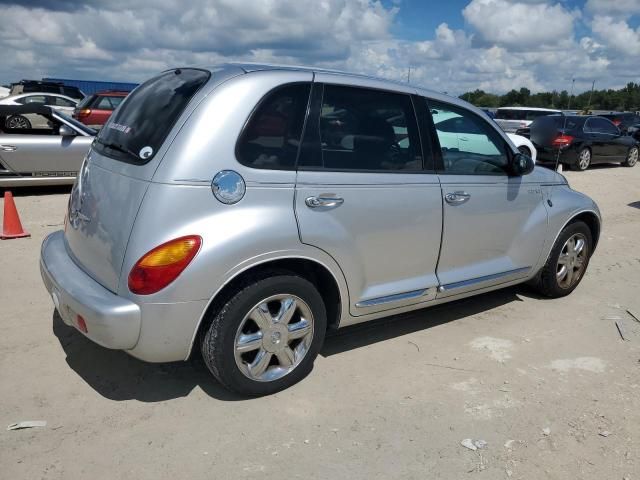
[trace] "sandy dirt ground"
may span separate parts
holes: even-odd
[[[311,375],[291,389],[266,398],[244,400],[226,392],[200,367],[189,363],[156,365],[142,363],[121,352],[102,349],[56,318],[51,300],[41,283],[38,266],[39,247],[44,235],[61,227],[69,189],[27,189],[15,198],[25,227],[33,237],[0,243],[0,479],[167,479],[171,478],[210,479],[258,478],[351,479],[640,479],[640,325],[625,310],[640,313],[640,169],[607,166],[567,175],[572,187],[593,196],[601,207],[605,222],[600,244],[581,286],[569,297],[556,300],[540,299],[524,287],[513,288],[452,304],[347,329],[328,339]],[[6,432],[5,426],[21,420],[47,420],[47,427]],[[473,451],[460,444],[465,439],[486,441],[484,448]],[[627,341],[621,340],[614,318],[621,324]]]

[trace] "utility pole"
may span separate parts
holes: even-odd
[[[411,67],[410,65],[408,69],[407,79],[407,83],[410,83]]]
[[[594,91],[595,83],[595,79],[592,84],[592,88],[590,94],[589,101],[586,110],[589,111],[591,110],[591,106],[592,96]]]
[[[571,101],[573,94],[575,81],[575,77],[573,80],[572,78],[572,83],[571,92],[568,101],[568,106],[567,110],[570,110]]]

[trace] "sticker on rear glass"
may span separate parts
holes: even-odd
[[[139,153],[140,158],[145,159],[149,158],[153,153],[153,151],[152,147],[148,146],[146,146],[142,148]]]
[[[131,131],[131,127],[124,125],[116,123],[110,123],[112,124],[108,124],[108,128],[120,131],[121,132],[127,134]]]

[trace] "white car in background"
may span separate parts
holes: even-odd
[[[555,114],[562,114],[562,111],[553,109],[530,107],[501,107],[496,110],[494,121],[507,133],[511,132],[512,133],[521,128],[528,128],[535,119],[540,117]]]
[[[28,105],[32,106],[36,105],[47,106],[64,114],[71,116],[77,104],[77,100],[71,98],[64,95],[51,93],[25,93],[10,96],[0,99],[0,105]],[[43,117],[38,115],[30,115],[15,115],[6,119],[5,127],[12,129],[19,128],[32,129],[49,128],[49,125],[43,123]]]
[[[439,112],[432,109],[432,115],[442,148],[470,152],[485,155],[499,155],[499,153],[493,146],[492,142],[488,141],[487,136],[483,131],[479,130],[477,125],[469,120],[468,117],[463,117],[452,112]],[[536,161],[537,153],[536,149],[531,141],[525,137],[511,133],[507,133],[508,136],[521,153],[524,153]]]

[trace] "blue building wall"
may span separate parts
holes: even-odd
[[[69,86],[73,86],[79,88],[86,96],[99,91],[108,90],[131,91],[139,84],[134,83],[116,82],[81,80],[54,78],[43,78],[42,81],[59,82]]]

